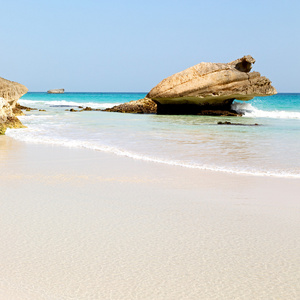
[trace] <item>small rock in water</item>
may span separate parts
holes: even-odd
[[[222,122],[221,121],[216,124],[221,125],[232,125],[232,123],[228,121]]]
[[[86,108],[79,110],[82,111],[101,111],[101,109],[94,109],[90,107],[84,107]]]
[[[37,110],[37,108],[33,108],[25,106],[23,106],[17,103],[15,107],[16,109],[27,110],[28,111],[33,110]]]
[[[232,123],[228,121],[223,122],[221,121],[220,121],[216,124],[221,125],[229,125],[244,126],[258,126],[260,125],[256,123],[254,124],[250,124],[236,123]]]

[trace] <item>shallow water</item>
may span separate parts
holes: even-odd
[[[109,152],[138,159],[146,160],[192,168],[206,169],[237,173],[286,177],[300,177],[300,161],[299,157],[300,149],[300,94],[280,94],[269,97],[258,97],[248,102],[237,102],[233,104],[234,108],[245,113],[243,117],[176,116],[125,114],[102,112],[85,112],[71,113],[65,110],[78,106],[90,106],[94,108],[104,108],[145,97],[145,93],[69,93],[61,94],[29,93],[21,98],[20,104],[47,110],[47,112],[30,111],[20,120],[29,128],[14,130],[8,130],[6,134],[16,139],[32,143],[42,143],[63,145],[69,147],[80,147]],[[259,124],[259,126],[225,125],[217,125],[219,121],[228,121],[245,125]]]

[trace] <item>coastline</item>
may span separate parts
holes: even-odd
[[[7,299],[118,299],[263,299],[269,298],[296,299],[300,297],[299,253],[300,243],[298,237],[300,232],[299,209],[299,179],[241,175],[186,168],[144,161],[86,149],[73,149],[56,146],[23,143],[0,135],[1,193],[1,251],[0,298]]]

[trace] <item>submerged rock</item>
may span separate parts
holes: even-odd
[[[209,110],[211,115],[224,115],[225,111],[233,115],[240,115],[231,109],[231,105],[234,100],[240,100],[247,101],[252,99],[256,96],[267,96],[277,94],[276,89],[271,85],[271,81],[257,72],[251,72],[252,65],[256,61],[249,55],[229,63],[201,63],[173,75],[163,80],[150,91],[144,99],[130,102],[105,110],[107,111],[130,112],[138,112],[147,113],[148,110],[140,107],[144,105],[152,107],[151,113],[166,114],[206,114]]]
[[[28,91],[28,90],[24,85],[11,81],[5,79],[0,77],[0,134],[4,134],[7,128],[19,128],[24,127],[20,121],[16,116],[14,112],[21,114],[16,107],[18,99]]]
[[[81,111],[103,111],[100,109],[95,109],[90,107],[86,107],[80,110]],[[78,108],[80,108],[79,106]]]
[[[15,107],[12,109],[15,116],[21,116],[25,115],[23,111],[24,110],[28,112],[29,111],[33,110],[37,110],[37,108],[33,108],[25,106],[23,106],[18,103],[16,103]]]
[[[65,90],[63,89],[50,89],[52,90],[48,90],[47,93],[54,94],[60,94],[64,93]]]
[[[33,110],[37,110],[37,108],[34,108],[21,105],[18,103],[16,103],[16,105],[14,109],[17,110],[25,110],[29,111]]]
[[[233,123],[228,121],[221,122],[221,121],[216,124],[218,125],[228,125],[243,126],[258,126],[260,125],[256,123],[254,124],[237,123]]]

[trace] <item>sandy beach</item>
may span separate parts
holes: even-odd
[[[300,299],[300,279],[299,264],[300,258],[299,179],[247,176],[196,170],[141,161],[106,153],[84,149],[75,149],[19,142],[1,135],[0,140],[1,239],[0,298],[5,300],[44,299],[229,299]]]
[[[54,1],[1,1],[1,13],[0,132],[0,300],[300,300],[300,123],[299,56],[300,1],[263,1],[247,3],[235,1]]]

